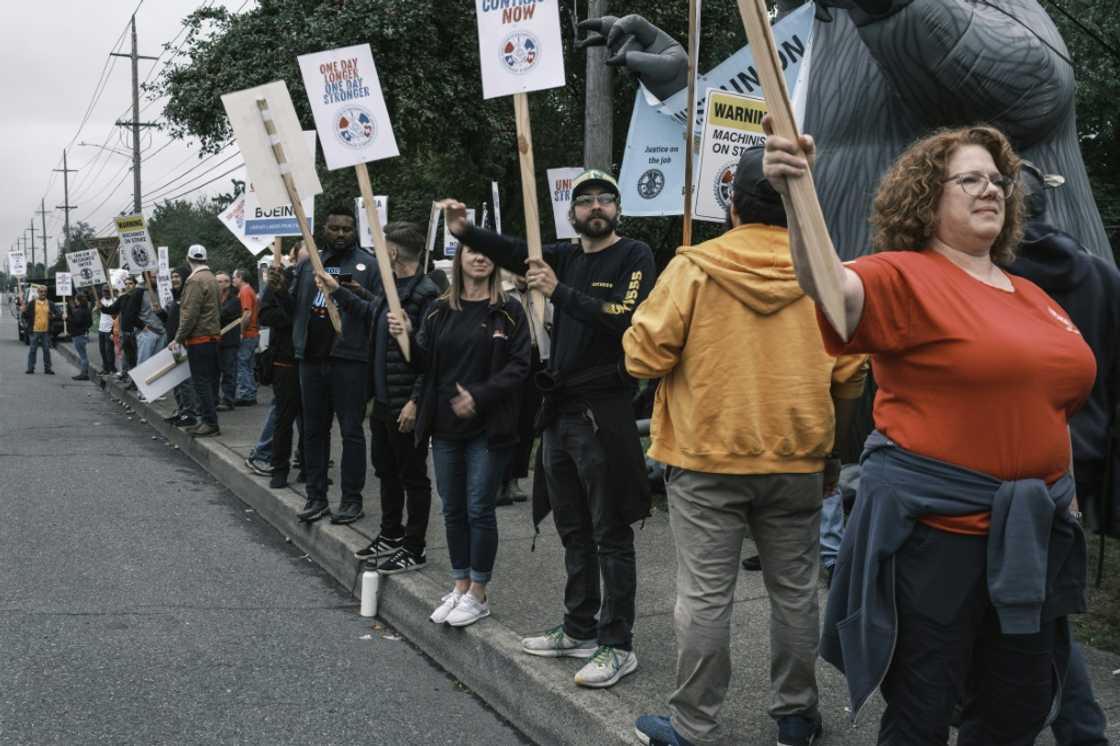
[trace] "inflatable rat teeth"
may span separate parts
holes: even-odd
[[[850,259],[870,251],[868,216],[880,176],[910,143],[938,128],[988,123],[1006,132],[1018,152],[1045,172],[1065,176],[1063,188],[1047,190],[1047,210],[1053,224],[1076,237],[1095,254],[1114,260],[1090,186],[1078,143],[1074,105],[1075,84],[1070,56],[1058,30],[1036,0],[819,0],[809,56],[803,130],[816,138],[818,153],[814,176],[829,228],[841,258]],[[643,18],[634,15],[585,21],[580,28],[596,32],[588,43],[606,44],[611,51],[610,64],[620,64],[635,74],[662,101],[686,86],[688,57],[683,47]],[[777,0],[783,14],[805,4],[796,0]]]

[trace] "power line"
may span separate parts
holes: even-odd
[[[228,145],[223,147],[223,151],[219,151],[201,160],[195,165],[186,171],[171,179],[160,186],[153,189],[143,195],[146,199],[156,193],[164,190],[176,182],[181,180],[208,161],[220,155]],[[205,172],[193,178],[198,178],[212,171],[240,154],[239,151],[228,156]]]
[[[143,204],[146,206],[150,206],[162,201],[171,202],[199,190],[232,173],[244,167],[244,161],[213,178],[196,186],[190,188],[174,196],[170,197],[158,196]],[[218,164],[212,169],[203,174],[194,178],[200,178],[210,173],[222,164]],[[237,153],[222,161],[223,163],[241,154]]]

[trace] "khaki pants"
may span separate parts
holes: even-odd
[[[770,603],[771,702],[768,713],[775,719],[788,715],[815,716],[818,702],[815,668],[819,638],[818,600],[819,530],[823,483],[821,474],[720,475],[672,468],[666,478],[671,525],[678,561],[675,621],[678,651],[675,691],[669,700],[674,728],[685,738],[698,744],[719,741],[718,717],[731,677],[730,624],[742,545],[748,528],[758,547]]]

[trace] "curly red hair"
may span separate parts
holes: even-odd
[[[1021,160],[1003,133],[991,126],[974,126],[957,129],[943,129],[915,143],[902,153],[882,179],[874,201],[871,222],[873,229],[873,247],[875,251],[896,250],[920,251],[927,249],[933,237],[937,220],[936,211],[944,188],[948,161],[957,148],[967,145],[979,145],[990,153],[1000,173],[1018,181]],[[1006,201],[1004,225],[991,247],[992,261],[1005,266],[1015,259],[1015,249],[1022,238],[1025,219],[1024,198],[1020,189],[1015,189]]]

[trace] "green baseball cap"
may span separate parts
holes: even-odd
[[[597,169],[588,169],[575,178],[572,182],[571,196],[574,200],[583,190],[591,186],[599,186],[606,190],[614,193],[616,197],[620,197],[620,190],[617,182],[614,177],[607,172]]]

